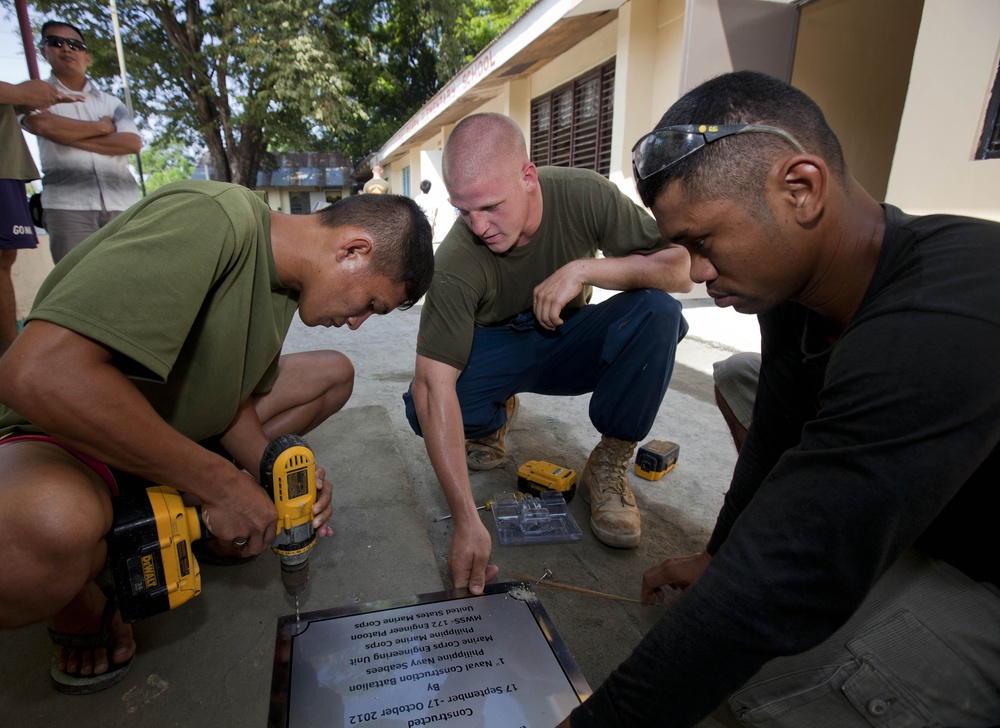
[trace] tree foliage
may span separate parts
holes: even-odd
[[[134,110],[158,139],[207,148],[216,178],[252,186],[270,151],[344,151],[357,161],[380,146],[434,92],[528,6],[532,0],[116,0]],[[121,91],[108,0],[34,0],[32,7],[36,28],[44,19],[61,19],[82,28],[94,60],[90,75]]]
[[[446,82],[527,8],[535,0],[424,0],[333,0],[334,11],[343,21],[343,34],[336,39],[338,54],[343,58],[352,86],[351,95],[357,102],[349,122],[340,130],[331,130],[330,144],[344,149],[357,160],[376,150]]]
[[[190,179],[195,169],[195,163],[185,153],[183,148],[179,145],[166,143],[161,141],[143,149],[141,153],[142,168],[146,193],[150,194],[163,185],[176,181]]]

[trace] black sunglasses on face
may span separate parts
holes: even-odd
[[[84,42],[78,40],[51,35],[47,35],[42,39],[45,45],[56,48],[62,48],[65,43],[71,50],[78,51],[86,51],[87,47]]]
[[[751,124],[732,124],[728,125],[686,125],[666,127],[654,131],[641,138],[633,147],[633,168],[636,178],[644,180],[666,169],[707,145],[724,137],[747,133],[765,133],[775,135],[785,139],[798,153],[804,153],[804,148],[787,132],[774,126]]]

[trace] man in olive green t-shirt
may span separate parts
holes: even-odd
[[[170,184],[131,207],[64,257],[42,285],[25,327],[0,364],[0,512],[6,514],[0,552],[0,627],[9,628],[46,620],[58,649],[51,671],[54,686],[64,692],[96,692],[123,678],[136,648],[131,631],[94,581],[104,566],[118,473],[177,488],[199,500],[218,556],[245,558],[264,551],[275,535],[276,508],[254,477],[266,445],[277,435],[308,432],[344,405],[353,390],[354,365],[338,351],[313,351],[281,356],[282,344],[296,310],[305,325],[357,328],[370,316],[414,304],[427,289],[434,269],[430,229],[422,210],[410,199],[392,196],[353,196],[312,215],[286,215],[272,211],[260,196],[238,185],[194,181]],[[318,467],[319,498],[313,513],[317,535],[330,536],[331,492]]]
[[[582,474],[582,495],[591,505],[591,529],[601,542],[626,549],[639,545],[641,521],[625,472],[637,442],[649,433],[672,373],[676,345],[687,329],[679,305],[667,292],[691,290],[688,252],[661,240],[652,217],[597,173],[577,169],[537,168],[528,159],[524,137],[515,122],[500,114],[477,114],[462,120],[451,133],[443,153],[444,183],[463,221],[454,226],[437,251],[435,278],[422,309],[414,380],[405,398],[410,425],[424,438],[428,454],[446,496],[454,524],[449,560],[455,585],[478,593],[498,569],[488,564],[492,544],[472,498],[467,468],[485,470],[504,462],[506,432],[518,407],[517,392],[563,395],[591,394],[590,419],[601,436]],[[588,305],[592,286],[622,292],[599,304]]]
[[[17,335],[17,308],[11,269],[15,262],[18,249],[36,248],[38,243],[27,200],[25,183],[40,177],[23,136],[15,114],[46,108],[56,103],[71,103],[83,100],[81,96],[41,80],[30,80],[19,84],[0,83],[0,148],[4,149],[0,161],[0,356],[4,353]]]

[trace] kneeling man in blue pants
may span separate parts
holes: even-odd
[[[592,392],[589,417],[601,436],[582,474],[582,495],[591,505],[591,529],[602,542],[620,548],[636,547],[640,538],[640,518],[626,474],[635,446],[649,432],[672,375],[676,345],[687,331],[679,303],[667,293],[691,290],[687,250],[662,242],[652,217],[599,174],[582,169],[537,167],[528,159],[524,136],[515,122],[500,114],[475,114],[458,123],[446,143],[442,161],[445,186],[461,217],[437,251],[435,277],[421,313],[414,381],[404,397],[411,426],[425,439],[428,454],[445,494],[455,525],[448,559],[455,585],[479,593],[498,568],[488,565],[492,542],[472,499],[467,468],[486,471],[504,461],[506,432],[518,408],[517,392],[570,396]],[[588,305],[593,286],[623,292],[600,304]]]

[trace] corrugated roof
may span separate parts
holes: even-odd
[[[292,152],[273,155],[278,165],[274,170],[258,171],[255,187],[260,188],[338,188],[354,183],[351,178],[352,166],[348,155],[338,152]],[[191,178],[204,180],[212,178],[212,170],[207,154],[195,169]]]

